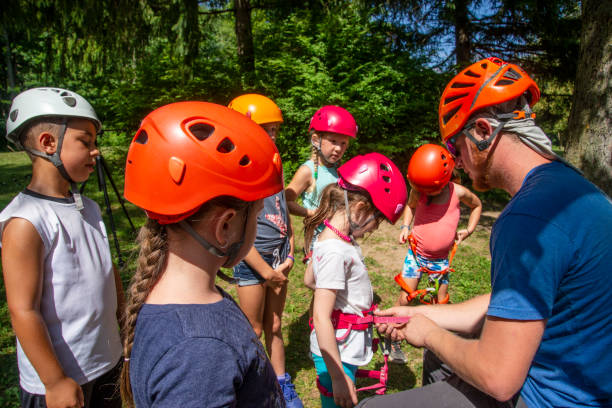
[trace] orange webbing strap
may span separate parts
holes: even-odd
[[[451,270],[451,265],[454,257],[457,250],[457,242],[455,241],[451,250],[449,258],[449,262],[448,269]],[[453,270],[452,270],[453,272],[455,271]]]

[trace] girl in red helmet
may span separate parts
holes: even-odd
[[[436,299],[438,303],[448,303],[449,254],[455,243],[459,243],[472,234],[479,220],[482,208],[481,200],[468,189],[451,181],[455,163],[451,154],[440,145],[426,144],[417,149],[410,160],[408,168],[408,178],[412,188],[409,197],[399,238],[400,243],[412,242],[405,259],[402,272],[396,279],[402,288],[398,303],[406,306],[414,297],[423,270],[440,273],[429,274],[430,278],[440,280]],[[467,205],[471,210],[467,227],[457,231],[460,214],[459,203]],[[412,231],[410,227],[414,220]]]
[[[125,361],[122,372],[121,391],[126,403],[140,407],[160,406],[173,407],[206,406],[283,407],[285,403],[277,378],[263,347],[246,317],[230,296],[214,283],[220,267],[233,267],[248,253],[255,239],[258,214],[263,206],[263,199],[282,190],[281,161],[275,145],[262,128],[242,114],[223,106],[202,102],[180,102],[158,108],[144,119],[130,146],[125,171],[125,198],[145,210],[148,218],[139,235],[140,250],[137,268],[131,283],[123,324]]]
[[[354,383],[357,367],[368,363],[373,357],[371,331],[338,328],[337,319],[332,319],[332,315],[340,313],[363,317],[366,310],[371,309],[373,302],[372,286],[359,247],[355,239],[377,229],[383,218],[394,224],[400,218],[407,196],[405,181],[398,168],[386,157],[377,153],[370,153],[350,160],[338,169],[339,177],[337,183],[331,184],[322,191],[319,209],[305,219],[305,242],[310,242],[319,224],[325,225],[313,247],[312,262],[315,281],[313,316],[313,330],[310,337],[310,348],[319,380],[323,408],[334,407],[351,407],[358,402]],[[333,393],[333,397],[328,396],[328,391]]]

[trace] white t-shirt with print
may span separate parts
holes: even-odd
[[[363,316],[362,311],[369,309],[373,302],[373,289],[359,247],[338,239],[327,239],[315,243],[313,248],[312,263],[315,280],[316,288],[336,290],[336,298],[334,310],[340,310],[344,313]],[[367,365],[373,357],[372,344],[372,329],[363,331],[352,330],[346,339],[338,343],[341,358],[342,362],[359,366]],[[310,351],[321,357],[315,330],[312,330],[310,338]],[[339,329],[335,331],[337,339],[346,333],[346,329]]]

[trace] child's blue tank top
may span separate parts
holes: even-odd
[[[324,188],[330,184],[337,182],[338,176],[337,171],[335,167],[329,167],[319,164],[317,177],[314,190],[311,193],[306,190],[301,194],[302,202],[303,207],[309,210],[313,210],[319,207],[320,196]],[[314,178],[314,163],[311,159],[302,164],[306,166],[310,169]]]

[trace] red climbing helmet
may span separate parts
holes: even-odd
[[[247,201],[254,201],[279,192],[283,188],[280,156],[274,144],[263,129],[244,115],[223,106],[204,102],[177,102],[158,108],[145,117],[129,148],[125,172],[125,196],[127,200],[146,210],[148,216],[163,224],[175,223],[184,219],[196,212],[202,204],[217,196],[231,196]]]
[[[463,70],[448,83],[441,97],[439,107],[439,124],[442,137],[444,142],[459,132],[465,125],[472,114],[480,109],[513,100],[526,93],[530,107],[535,105],[540,97],[540,91],[537,85],[527,74],[524,70],[517,65],[505,62],[498,58],[491,57],[475,63]]]
[[[311,119],[309,127],[309,131],[314,131],[335,133],[345,135],[356,139],[358,128],[354,117],[345,109],[341,107],[328,105],[317,110]]]
[[[393,224],[400,218],[407,199],[407,190],[404,178],[397,166],[390,159],[379,153],[369,153],[354,157],[341,166],[337,170],[339,177],[338,184],[348,190],[362,189],[368,192],[376,208]]]
[[[416,149],[408,164],[408,179],[419,192],[427,194],[439,190],[449,182],[453,174],[453,170],[455,167],[455,161],[450,153],[446,149],[441,146],[433,144],[426,144]]]
[[[446,149],[441,146],[433,144],[426,144],[419,147],[412,156],[409,163],[407,176],[411,183],[419,192],[427,194],[439,190],[443,187],[450,181],[455,164],[453,157]]]

